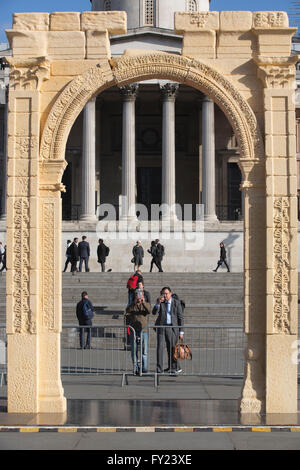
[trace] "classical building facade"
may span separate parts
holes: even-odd
[[[147,208],[147,214],[138,211],[140,220],[151,218],[151,205],[177,204],[177,218],[184,216],[192,220],[196,220],[196,204],[203,204],[205,216],[205,233],[196,250],[185,250],[185,240],[177,240],[171,236],[163,243],[168,246],[165,269],[169,271],[207,271],[213,268],[220,241],[225,241],[232,271],[243,271],[243,192],[241,188],[242,175],[238,163],[240,155],[236,137],[231,125],[221,108],[201,92],[185,84],[154,78],[122,87],[113,86],[89,102],[78,116],[70,132],[66,146],[65,157],[68,164],[62,179],[67,190],[62,194],[63,241],[61,249],[64,254],[67,239],[71,239],[75,236],[87,235],[92,246],[91,269],[98,270],[96,254],[98,235],[97,220],[104,218],[107,205],[114,207],[117,220],[122,216],[120,212],[120,196],[126,196],[129,205],[139,208],[141,204]],[[186,40],[183,35],[174,33],[174,15],[175,11],[191,13],[194,24],[200,26],[198,12],[203,12],[200,22],[205,23],[209,10],[209,0],[127,0],[91,0],[92,12],[127,11],[127,33],[110,35],[111,58],[118,58],[125,53],[133,55],[135,50],[158,51],[180,55]],[[133,234],[131,239],[107,239],[111,246],[110,267],[114,270],[129,271],[132,267],[130,263],[131,249],[137,235]],[[1,138],[0,157],[4,171],[0,174],[0,208],[3,219],[0,223],[0,239],[5,240],[5,139]],[[4,90],[8,80],[8,69],[0,70],[2,85],[0,116],[1,133],[5,135],[6,111]],[[224,39],[223,49],[230,59],[232,53]],[[205,45],[200,51],[204,59],[210,52]],[[161,213],[154,212],[152,219],[161,218]],[[189,213],[184,211],[186,205],[193,207]],[[143,244],[150,244],[150,239],[144,237]],[[11,51],[4,51],[3,55],[8,56]],[[131,216],[135,217],[137,211],[133,210]],[[254,97],[249,97],[249,104]]]

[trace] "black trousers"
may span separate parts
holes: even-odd
[[[77,263],[78,261],[74,259],[72,259],[71,262],[71,272],[76,272],[77,270]]]
[[[161,327],[157,329],[157,372],[160,373],[164,371],[163,357],[164,349],[164,345],[166,344],[168,359],[168,369],[171,371],[176,371],[178,367],[177,360],[174,360],[173,355],[173,351],[176,344],[178,340],[178,333],[177,329],[172,328],[168,327],[164,328]]]
[[[64,271],[63,271],[64,273],[67,269],[69,263],[72,264],[71,261],[71,259],[69,258],[67,258],[65,264]]]
[[[79,329],[79,337],[80,347],[82,348],[87,347],[85,348],[89,348],[91,344],[90,345],[91,335],[91,325],[85,328],[81,326]],[[85,340],[85,332],[86,334],[86,343]]]
[[[162,259],[158,258],[156,258],[156,264],[159,270],[159,272],[163,272],[162,265],[161,266]]]
[[[228,271],[230,271],[229,267],[226,261],[226,259],[221,259],[220,261],[224,262],[225,266],[226,266]],[[218,268],[222,265],[220,264],[219,263],[216,269],[217,272]]]

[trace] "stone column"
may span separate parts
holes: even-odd
[[[137,220],[135,211],[136,195],[136,166],[135,162],[136,152],[135,121],[135,103],[139,85],[135,84],[125,86],[120,89],[123,100],[123,113],[122,136],[122,194],[123,200],[120,215],[121,220],[133,221]]]
[[[82,187],[81,210],[80,220],[88,222],[93,222],[97,220],[95,214],[96,210],[95,205],[95,162],[96,140],[95,128],[96,116],[95,106],[96,104],[96,98],[92,98],[86,105],[84,109],[83,126],[83,141],[82,164]]]
[[[208,96],[204,96],[202,104],[202,157],[203,155],[202,164],[202,204],[204,204],[204,216],[206,221],[211,222],[217,221],[216,210],[215,203],[216,205],[215,184],[215,137],[214,114],[214,102]]]
[[[173,220],[177,220],[175,208],[176,200],[176,190],[175,167],[175,101],[179,86],[177,83],[167,83],[161,87],[161,91],[163,100],[162,115],[162,203],[166,206],[163,215],[163,219]]]

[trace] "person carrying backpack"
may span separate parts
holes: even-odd
[[[98,263],[100,263],[102,272],[105,272],[105,267],[106,257],[109,255],[110,249],[104,244],[103,239],[99,239],[99,245],[98,243],[97,253]],[[112,270],[107,270],[110,271]]]
[[[88,298],[88,293],[84,290],[81,295],[81,301],[77,303],[76,310],[76,314],[79,324],[81,327],[79,330],[79,334],[80,348],[83,349],[91,349],[91,333],[92,319],[94,315],[94,308],[91,302]],[[87,333],[86,342],[84,345],[84,333]],[[88,327],[86,328],[82,328],[83,325]]]
[[[162,266],[161,264],[164,254],[165,256],[165,251],[164,247],[157,238],[155,241],[156,245],[156,264],[159,270],[159,272],[163,272]]]
[[[128,302],[127,306],[128,306],[133,302],[134,298],[135,291],[137,288],[140,277],[137,271],[135,273],[131,275],[127,282],[128,296]]]

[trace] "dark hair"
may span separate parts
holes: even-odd
[[[81,294],[82,299],[83,298],[87,295],[88,295],[86,291],[83,291]]]
[[[67,240],[67,243],[71,243],[71,240]]]
[[[85,240],[87,237],[86,236],[82,236],[82,240]]]
[[[99,243],[103,243],[103,239],[99,239]]]
[[[171,288],[167,286],[166,286],[162,288],[160,294],[162,295],[164,290],[166,289],[170,292],[172,292]]]

